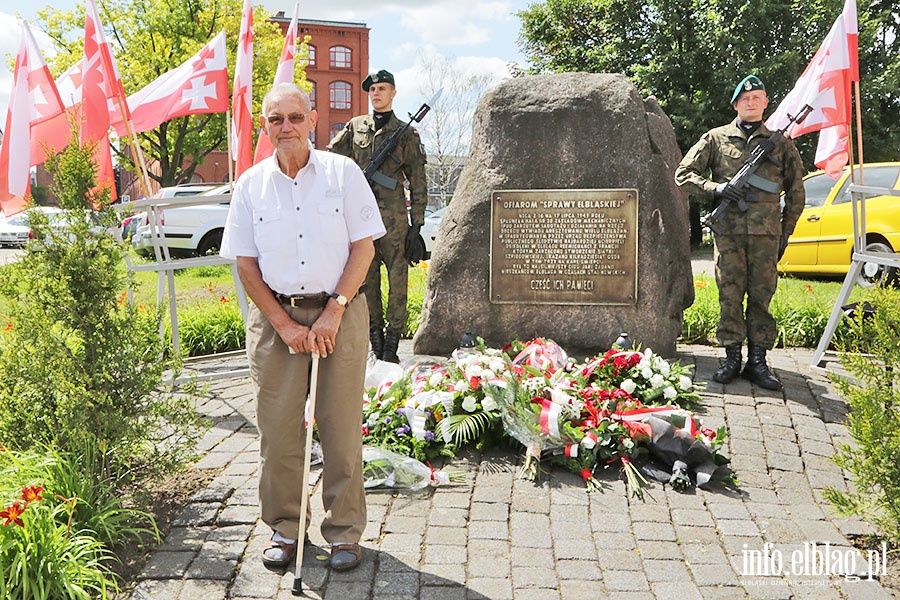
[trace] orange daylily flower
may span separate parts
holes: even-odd
[[[694,284],[696,288],[707,288],[709,284],[705,281],[701,280],[695,280]]]
[[[812,292],[814,291],[811,285],[807,284],[805,290],[807,292]]]
[[[21,493],[21,498],[27,502],[38,501],[42,499],[42,492],[44,491],[44,487],[39,485],[30,485],[22,488]]]
[[[24,527],[24,523],[20,517],[25,510],[26,506],[17,501],[15,501],[0,512],[0,519],[5,519],[4,526],[8,526],[14,523],[20,527]]]

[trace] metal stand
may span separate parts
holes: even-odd
[[[170,321],[172,347],[176,355],[180,352],[176,295],[174,274],[176,270],[201,266],[230,265],[243,322],[247,320],[249,308],[247,297],[239,278],[235,261],[216,255],[172,260],[158,212],[165,208],[170,208],[208,204],[217,204],[230,200],[230,196],[216,195],[195,195],[160,199],[156,198],[147,198],[118,206],[117,209],[130,211],[143,210],[147,212],[155,261],[147,264],[134,264],[126,253],[126,268],[130,272],[152,271],[157,273],[157,302],[159,306],[167,296]],[[201,366],[191,375],[179,378],[176,383],[186,380],[199,381],[249,375],[249,367],[243,367],[225,371],[205,372]],[[188,358],[184,363],[185,369],[190,370],[192,364],[200,363],[218,355],[208,355]],[[160,323],[160,336],[164,337],[164,324]]]
[[[882,196],[887,195],[900,196],[899,190],[851,184],[849,188],[853,205],[852,211],[854,238],[854,248],[849,269],[822,337],[813,355],[811,366],[817,369],[824,369],[825,355],[843,314],[842,306],[846,305],[862,269],[865,263],[874,263],[889,267],[900,268],[900,256],[897,252],[889,253],[866,251],[865,202],[867,196]]]

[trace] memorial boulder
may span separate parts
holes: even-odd
[[[486,93],[474,115],[471,153],[437,236],[425,294],[422,323],[413,340],[416,354],[448,354],[468,331],[480,336],[496,348],[513,339],[552,338],[576,356],[607,350],[621,332],[628,332],[631,339],[664,354],[672,354],[681,331],[683,310],[693,302],[687,197],[674,184],[672,174],[681,157],[671,123],[653,97],[643,100],[630,80],[622,75],[571,73],[510,79]]]

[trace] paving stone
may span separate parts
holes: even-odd
[[[618,592],[648,592],[650,588],[647,578],[643,572],[639,571],[609,570],[604,570],[603,575],[604,586],[616,598],[620,597]]]
[[[682,554],[680,545],[674,542],[664,541],[638,541],[638,551],[643,559],[660,559],[667,560],[682,559]]]
[[[693,582],[676,582],[654,582],[651,587],[654,595],[657,600],[700,600],[703,598],[701,592]]]
[[[646,559],[644,562],[644,568],[646,572],[647,578],[650,582],[669,582],[674,581],[685,582],[690,581],[690,575],[685,564],[679,560],[668,560]]]
[[[644,569],[641,556],[637,551],[633,550],[599,549],[599,565],[605,570],[628,571],[636,571]]]
[[[516,590],[525,587],[549,588],[554,589],[558,587],[558,578],[555,570],[550,566],[538,567],[540,566],[518,567],[512,567],[512,579]]]
[[[195,556],[195,552],[185,551],[177,551],[173,552],[155,552],[145,566],[141,574],[141,578],[152,579],[179,579],[183,577],[186,571],[188,566]]]
[[[467,583],[469,590],[468,598],[475,599],[484,600],[485,598],[493,600],[513,600],[512,581],[507,578],[493,578],[483,577],[470,579]]]
[[[509,518],[509,509],[508,505],[501,503],[493,503],[473,502],[469,510],[469,517],[470,521],[499,521],[506,522]]]
[[[595,600],[608,596],[602,582],[595,580],[562,580],[560,583],[560,595],[565,600]]]
[[[176,580],[168,579],[170,580],[146,580],[139,582],[130,596],[131,600],[158,600],[162,598],[175,599],[179,598],[180,591],[183,587],[183,583],[180,579]]]

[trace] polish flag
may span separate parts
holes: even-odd
[[[223,113],[227,111],[229,101],[228,88],[227,59],[224,30],[196,54],[178,67],[164,74],[128,98],[127,104],[132,114],[132,121],[136,133],[152,130],[164,122],[182,116],[207,113]],[[129,135],[117,109],[111,122],[119,136]]]
[[[253,164],[253,149],[252,138],[253,134],[252,111],[252,65],[253,51],[252,6],[250,0],[244,0],[241,24],[232,94],[232,113],[233,125],[232,129],[233,151],[233,157],[236,162],[235,168],[237,178]]]
[[[116,100],[115,105],[123,107],[126,119],[130,118],[123,86],[102,27],[94,0],[85,0],[86,11],[81,113],[82,115],[80,134],[82,144],[96,144],[94,157],[97,168],[97,176],[96,181],[99,188],[106,187],[111,191],[111,200],[116,198],[114,175],[109,143],[110,113],[108,99]]]
[[[26,205],[25,198],[29,192],[31,163],[28,153],[22,150],[32,147],[33,140],[33,127],[62,113],[64,108],[53,79],[27,22],[22,21],[22,38],[16,58],[13,82],[0,153],[0,209],[7,216],[20,212]]]
[[[274,80],[274,84],[285,83],[290,83],[294,81],[294,73],[296,46],[296,37],[299,9],[299,4],[297,2],[292,20],[286,32],[284,43],[279,63]],[[266,158],[270,157],[274,151],[274,147],[266,134],[262,132],[258,139],[253,162],[255,164]]]
[[[816,165],[824,169],[833,177],[837,177],[849,159],[849,141],[848,128],[851,118],[851,82],[859,80],[858,59],[858,38],[857,17],[855,0],[846,0],[843,10],[824,41],[792,90],[767,121],[767,127],[773,130],[785,128],[789,121],[788,115],[797,115],[808,103],[814,109],[801,124],[792,124],[786,134],[792,138],[821,130],[816,156]]]

